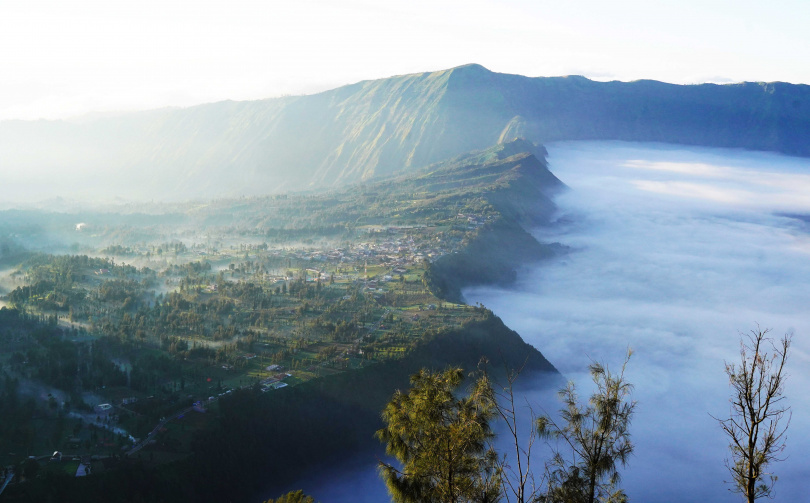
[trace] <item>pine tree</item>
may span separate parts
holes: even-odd
[[[625,380],[624,372],[630,357],[629,353],[618,375],[612,374],[607,366],[594,362],[589,366],[590,374],[598,389],[591,396],[587,405],[580,405],[574,384],[570,382],[559,393],[565,407],[560,411],[561,425],[545,414],[537,419],[538,434],[545,438],[555,438],[562,441],[563,449],[556,451],[550,464],[547,492],[538,499],[544,503],[566,503],[623,502],[627,499],[623,491],[617,487],[620,480],[619,465],[625,466],[634,447],[630,440],[629,424],[637,402],[628,400],[633,386]]]
[[[497,455],[487,444],[493,436],[489,423],[494,417],[494,404],[491,400],[492,394],[485,379],[477,380],[467,397],[457,398],[453,393],[463,382],[463,371],[459,368],[452,368],[437,374],[424,369],[411,377],[411,389],[406,393],[396,392],[382,414],[386,426],[377,432],[377,437],[386,444],[386,452],[400,460],[401,468],[381,462],[379,468],[394,501],[398,503],[433,502],[439,503],[494,502],[500,498],[500,476]]]

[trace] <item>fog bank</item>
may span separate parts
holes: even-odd
[[[730,394],[723,362],[739,360],[739,333],[760,327],[773,329],[773,337],[795,331],[786,393],[793,412],[785,454],[788,459],[771,467],[779,477],[775,491],[776,501],[802,501],[810,463],[804,454],[810,445],[804,434],[810,422],[810,403],[804,391],[809,383],[810,315],[810,226],[804,221],[784,214],[810,214],[810,160],[767,153],[612,142],[574,142],[549,145],[550,170],[573,190],[555,200],[560,208],[558,225],[535,231],[540,241],[558,241],[572,248],[570,253],[525,272],[512,289],[476,288],[463,292],[469,303],[482,302],[538,349],[566,376],[581,384],[583,396],[591,390],[583,373],[591,359],[619,365],[628,346],[635,350],[628,371],[639,405],[631,429],[637,449],[622,482],[631,501],[739,501],[723,482],[730,478],[724,466],[728,441],[710,415],[728,416]]]

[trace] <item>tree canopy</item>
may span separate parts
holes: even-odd
[[[591,503],[596,501],[621,502],[628,500],[623,491],[617,487],[620,480],[619,466],[625,466],[634,448],[630,439],[629,426],[636,404],[630,397],[633,387],[625,378],[624,372],[630,356],[629,352],[619,374],[612,373],[606,365],[594,361],[588,368],[597,389],[591,396],[587,405],[580,405],[574,383],[570,382],[559,393],[565,407],[560,412],[561,419],[559,423],[547,415],[540,416],[537,420],[538,433],[541,437],[559,439],[564,447],[555,451],[549,468],[547,492],[538,499],[545,503]]]
[[[386,444],[386,452],[401,462],[401,468],[381,461],[379,468],[394,501],[398,503],[427,502],[457,503],[466,502],[493,502],[500,498],[500,481],[497,454],[487,444],[493,436],[489,425],[495,413],[488,381],[482,378],[475,382],[466,397],[458,398],[454,393],[462,383],[464,376],[461,368],[450,368],[437,374],[425,369],[411,377],[411,389],[405,393],[397,391],[384,410],[382,416],[386,426],[377,432],[377,437]]]

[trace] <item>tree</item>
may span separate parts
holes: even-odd
[[[784,403],[784,368],[793,336],[786,334],[777,344],[767,336],[769,329],[762,330],[758,327],[747,334],[741,334],[739,365],[725,363],[725,370],[732,388],[731,415],[728,419],[717,419],[730,441],[731,463],[727,458],[726,465],[733,478],[731,491],[740,493],[751,503],[760,498],[770,496],[777,477],[765,470],[773,461],[780,461],[779,455],[785,448],[785,434],[790,422],[790,409]],[[768,354],[766,346],[770,346],[772,353]]]
[[[514,450],[511,458],[505,454],[499,460],[501,483],[504,497],[508,502],[523,503],[535,501],[539,488],[536,482],[531,468],[533,447],[537,438],[536,417],[530,404],[526,400],[525,407],[528,417],[528,427],[524,430],[519,419],[519,401],[515,395],[515,385],[526,364],[514,369],[504,362],[505,383],[491,377],[487,368],[489,361],[483,357],[478,365],[483,378],[490,381],[488,388],[492,394],[491,400],[495,406],[496,415],[505,423],[509,441]]]
[[[380,472],[394,501],[398,503],[433,502],[439,503],[494,502],[499,499],[500,483],[497,454],[487,444],[493,436],[489,423],[494,417],[494,407],[487,381],[483,378],[476,381],[466,397],[458,398],[453,394],[463,381],[463,371],[459,368],[451,368],[435,374],[425,369],[411,377],[411,389],[406,393],[397,391],[381,414],[386,425],[375,434],[386,446],[386,452],[399,460],[401,468],[380,461]]]
[[[538,417],[536,425],[541,438],[562,440],[563,450],[556,448],[548,468],[547,492],[538,498],[543,503],[564,503],[622,502],[627,500],[623,490],[616,488],[621,478],[617,467],[626,465],[634,447],[630,440],[629,426],[636,404],[630,397],[633,387],[625,378],[624,373],[632,352],[629,352],[618,375],[612,373],[606,365],[596,362],[591,363],[589,370],[597,389],[591,396],[587,405],[579,405],[574,383],[570,382],[558,393],[565,407],[560,411],[561,421],[558,425],[548,414]]]
[[[315,503],[315,500],[310,496],[304,494],[302,490],[298,490],[296,491],[291,491],[286,494],[281,496],[275,500],[271,499],[263,503]]]

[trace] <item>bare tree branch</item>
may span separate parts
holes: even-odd
[[[732,491],[742,494],[749,503],[764,497],[770,497],[777,477],[766,470],[771,463],[781,461],[780,455],[785,447],[785,435],[791,419],[790,407],[783,405],[784,380],[787,376],[784,371],[793,334],[787,334],[776,343],[767,336],[769,329],[764,329],[758,328],[740,336],[740,364],[725,364],[725,370],[732,390],[730,418],[726,419],[713,418],[717,420],[728,437],[731,460],[726,459],[726,465],[732,476]],[[766,351],[766,345],[770,346],[771,354]]]

